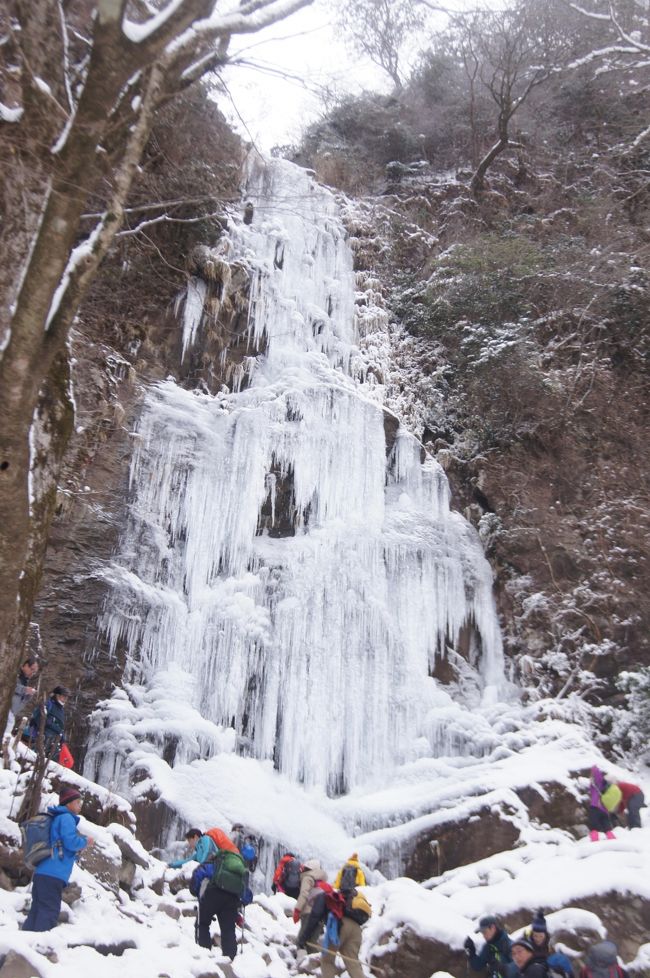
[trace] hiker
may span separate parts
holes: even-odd
[[[336,971],[335,965],[336,955],[340,954],[349,978],[365,978],[359,958],[362,937],[361,928],[371,915],[371,908],[364,896],[353,887],[347,892],[342,915],[337,929],[332,921],[333,934],[330,941],[330,917],[326,931],[325,940],[328,946],[324,946],[321,956],[321,978],[334,978]]]
[[[49,807],[48,812],[52,817],[50,832],[52,855],[38,863],[34,871],[32,887],[32,903],[27,917],[21,928],[26,931],[47,931],[56,926],[61,906],[62,891],[68,882],[74,865],[77,853],[94,844],[94,838],[78,834],[77,827],[80,820],[79,815],[83,804],[80,792],[72,787],[63,787],[60,792],[58,805]]]
[[[618,963],[618,950],[616,944],[611,941],[602,941],[591,947],[587,953],[584,966],[580,970],[579,978],[628,978],[628,974]]]
[[[339,939],[338,924],[343,914],[345,899],[343,895],[324,880],[318,880],[311,889],[307,898],[305,911],[297,941],[299,952],[311,953],[320,949],[318,942],[321,931],[327,920],[329,915],[334,915],[334,931],[330,931],[329,935],[333,944],[338,944]]]
[[[621,801],[617,811],[618,815],[627,814],[627,825],[628,829],[637,828],[641,828],[641,820],[640,811],[642,807],[646,807],[645,802],[644,794],[641,788],[637,785],[632,783],[619,781],[615,783],[621,792]]]
[[[233,841],[237,847],[250,873],[254,873],[257,866],[259,846],[259,840],[240,823],[235,823],[232,828],[231,833]]]
[[[312,859],[303,864],[301,868],[299,892],[293,914],[294,923],[300,923],[300,928],[297,939],[298,946],[304,945],[304,935],[306,931],[311,910],[308,900],[310,894],[316,883],[320,881],[327,882],[327,875],[317,859]]]
[[[526,929],[523,936],[533,945],[536,957],[542,957],[546,958],[549,969],[557,975],[566,978],[573,978],[573,970],[571,960],[562,952],[555,950],[551,947],[549,934],[544,914],[539,910],[535,915],[530,927]]]
[[[35,656],[28,656],[21,665],[18,675],[15,690],[12,698],[10,723],[13,721],[13,717],[18,716],[29,703],[36,692],[36,686],[32,684],[38,674],[40,667],[38,660]]]
[[[230,849],[219,849],[214,857],[199,865],[192,875],[190,890],[199,900],[196,933],[197,944],[208,949],[213,946],[209,928],[216,915],[221,935],[221,951],[233,960],[237,951],[236,924],[241,921],[239,911],[240,904],[248,882],[248,873],[243,859],[239,852],[234,852]]]
[[[548,965],[545,957],[537,954],[534,944],[528,938],[523,937],[512,942],[511,952],[514,963],[518,970],[518,975],[522,978],[547,978],[548,974]]]
[[[45,752],[48,757],[54,758],[60,747],[65,741],[65,706],[71,691],[66,687],[58,684],[52,691],[45,707],[45,717],[44,736]],[[40,732],[41,714],[41,708],[39,704],[34,711],[24,736],[31,746],[35,746]]]
[[[599,767],[593,766],[591,770],[591,776],[589,788],[589,809],[588,820],[589,836],[592,842],[598,841],[600,832],[604,832],[607,839],[614,839],[611,816],[603,801],[603,794],[608,789],[604,774]]]
[[[201,864],[205,862],[217,853],[217,847],[213,839],[208,835],[203,833],[197,828],[190,828],[184,837],[191,848],[186,858],[174,860],[168,863],[170,868],[179,868],[188,862],[194,860]]]
[[[488,915],[480,919],[477,933],[480,931],[486,943],[477,955],[474,940],[470,936],[465,940],[464,947],[470,967],[475,971],[487,970],[487,975],[492,978],[505,975],[508,967],[512,960],[510,939],[495,916]]]
[[[366,878],[359,862],[359,858],[357,853],[353,853],[338,873],[333,884],[334,888],[345,894],[356,887],[366,885]]]
[[[291,852],[287,852],[279,861],[275,869],[273,878],[272,889],[273,893],[281,892],[292,898],[297,899],[300,891],[301,873],[301,863],[297,856]]]

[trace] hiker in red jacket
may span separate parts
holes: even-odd
[[[623,797],[617,810],[617,815],[627,814],[627,828],[641,828],[640,808],[645,807],[645,799],[642,789],[636,784],[618,781],[617,784]]]

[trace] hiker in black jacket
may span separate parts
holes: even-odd
[[[486,969],[486,974],[491,978],[502,978],[506,975],[508,968],[512,961],[510,938],[502,928],[497,918],[491,915],[482,918],[479,922],[479,929],[486,943],[478,954],[473,939],[468,936],[464,945],[470,967],[477,972]]]
[[[512,957],[518,970],[518,975],[522,978],[547,978],[548,974],[548,964],[545,956],[538,956],[535,948],[531,941],[526,938],[521,938],[512,942]]]
[[[45,706],[44,742],[46,757],[56,758],[62,743],[66,740],[64,731],[65,725],[65,706],[71,691],[66,687],[59,685],[54,688]],[[41,707],[37,706],[33,713],[28,727],[25,732],[24,737],[31,746],[35,746],[39,735],[41,719]]]

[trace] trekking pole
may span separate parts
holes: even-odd
[[[243,953],[244,938],[245,918],[245,905],[242,905],[242,911],[241,915],[242,917],[241,932],[240,953],[244,954]]]
[[[338,954],[343,961],[357,963],[364,966],[374,973],[380,975],[384,974],[385,969],[379,967],[366,962],[364,963],[360,962],[358,958],[352,958],[343,954],[339,951],[335,949],[320,949],[326,953],[331,953],[334,957]]]

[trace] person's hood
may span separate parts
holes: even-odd
[[[587,964],[595,968],[608,968],[617,963],[618,951],[616,944],[611,941],[603,941],[590,948],[587,954]]]
[[[313,876],[315,881],[327,881],[327,875],[317,858],[312,860],[309,860],[303,864],[302,873],[308,873]]]
[[[600,791],[604,785],[605,779],[604,774],[600,768],[594,765],[591,770],[591,778],[593,782]]]
[[[74,818],[77,824],[80,820],[80,816],[76,815],[69,810],[66,806],[62,805],[53,805],[49,806],[47,810],[49,815],[55,816],[60,815],[67,814]]]

